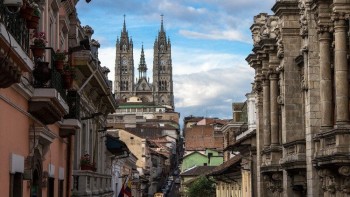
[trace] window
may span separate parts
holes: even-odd
[[[48,197],[54,197],[54,178],[50,177],[48,179],[47,187],[48,185],[47,189],[48,195],[47,193]]]
[[[10,197],[22,197],[23,189],[23,178],[22,173],[16,173],[14,174],[10,174]]]
[[[64,191],[64,180],[59,180],[58,185],[58,197],[63,197]]]
[[[167,82],[165,81],[159,81],[159,90],[162,91],[167,89]]]
[[[127,91],[128,89],[128,81],[121,81],[121,91]]]

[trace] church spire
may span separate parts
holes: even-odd
[[[163,22],[163,18],[164,16],[165,15],[161,14],[161,30],[159,31],[164,32]]]
[[[139,70],[139,76],[140,80],[142,78],[146,78],[147,67],[145,59],[144,50],[143,44],[142,43],[142,48],[141,53],[140,62],[138,70]]]
[[[124,13],[124,19],[123,28],[123,32],[126,32],[126,24],[125,19],[126,15]]]

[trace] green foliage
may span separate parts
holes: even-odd
[[[215,183],[209,178],[204,177],[206,176],[202,176],[198,178],[192,183],[190,185],[187,192],[189,197],[215,197],[216,195],[216,190]]]

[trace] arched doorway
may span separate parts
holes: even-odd
[[[34,152],[32,163],[32,177],[31,186],[30,197],[41,197],[42,195],[42,162],[41,155],[38,149],[37,148]]]

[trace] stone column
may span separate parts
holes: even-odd
[[[278,76],[276,72],[271,72],[270,75],[270,96],[271,122],[271,145],[279,145],[279,126],[278,107],[277,99],[278,95]]]
[[[328,30],[328,27],[320,26],[319,29],[319,36],[320,58],[320,89],[321,111],[321,127],[327,127],[325,128],[332,127],[333,125],[333,108],[332,99],[333,95],[332,86],[331,60],[330,45],[330,34]]]
[[[264,129],[263,127],[264,133],[264,147],[269,147],[271,143],[270,123],[270,82],[267,75],[269,74],[265,73],[265,75],[263,78],[263,121]]]
[[[335,61],[334,59],[335,67],[335,89],[336,95],[335,94],[336,109],[336,124],[347,124],[349,121],[349,100],[348,95],[349,97],[348,88],[348,76],[347,53],[347,40],[346,23],[345,19],[343,15],[338,13],[333,16],[334,22],[334,28],[335,44],[334,55]]]

